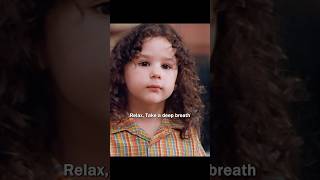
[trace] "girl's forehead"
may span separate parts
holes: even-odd
[[[169,61],[175,63],[177,62],[177,57],[176,59],[175,55],[171,56],[161,56],[161,59],[165,61]],[[149,59],[151,60],[155,58],[153,57],[155,56],[142,53],[140,53],[135,57],[138,58],[144,58]]]
[[[165,37],[161,36],[158,36],[154,37],[148,37],[143,40],[143,45],[147,43],[153,42],[154,43],[162,43],[167,45],[168,46],[172,47],[172,43]]]
[[[155,37],[153,38],[148,38],[143,41],[142,47],[141,51],[143,52],[154,51],[159,51],[163,53],[175,54],[175,50],[172,46],[172,45],[166,38],[162,37]]]

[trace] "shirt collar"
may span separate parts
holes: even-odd
[[[117,133],[123,131],[134,131],[138,128],[134,118],[129,118],[125,120],[111,122],[111,132],[112,134]],[[169,129],[173,129],[182,130],[184,127],[184,125],[182,121],[181,120],[177,120],[164,118],[161,122],[160,129],[165,128]]]

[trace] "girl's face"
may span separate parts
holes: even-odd
[[[81,113],[90,119],[102,119],[101,124],[106,122],[107,108],[108,71],[107,67],[108,47],[108,23],[109,19],[107,9],[107,4],[110,0],[73,0],[75,1],[67,0],[65,1],[59,1],[51,10],[46,18],[45,30],[46,34],[44,45],[44,63],[51,73],[54,84],[55,93],[59,102],[63,102],[71,105],[74,110]]]
[[[178,72],[177,64],[177,60],[175,57],[175,49],[173,49],[171,44],[166,38],[162,37],[145,38],[142,48],[141,52],[132,60],[125,66],[125,70],[124,75],[125,81],[128,91],[128,98],[129,100],[133,98],[137,100],[146,104],[154,104],[164,102],[172,93],[174,89],[177,76]]]

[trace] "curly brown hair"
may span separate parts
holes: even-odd
[[[54,176],[51,174],[53,169],[48,148],[48,144],[52,128],[50,118],[49,106],[51,105],[49,88],[47,76],[45,72],[41,70],[38,56],[39,44],[43,36],[43,29],[44,17],[55,0],[38,1],[40,0],[27,0],[23,1],[13,0],[9,1],[1,1],[0,10],[0,144],[0,157],[1,161],[0,168],[0,179],[49,179]]]
[[[189,52],[186,48],[181,38],[178,34],[170,25],[164,24],[141,24],[136,27],[124,37],[117,42],[111,53],[111,59],[112,63],[111,68],[111,86],[110,90],[111,98],[110,106],[111,116],[111,121],[126,119],[128,117],[127,106],[127,89],[124,80],[124,66],[129,62],[142,50],[142,46],[146,38],[159,37],[164,37],[173,45],[171,46],[177,50],[175,55],[178,61],[178,72],[175,89],[171,96],[166,101],[165,106],[165,113],[191,113],[191,118],[181,118],[181,120],[184,124],[184,129],[180,132],[183,139],[185,136],[186,130],[192,126],[197,128],[199,130],[204,106],[200,96],[203,91],[203,87],[199,83],[199,79],[195,69],[195,61],[191,56]]]
[[[297,178],[295,166],[298,150],[301,140],[297,135],[291,121],[289,110],[289,103],[295,95],[296,79],[289,76],[284,67],[287,59],[279,46],[272,0],[226,0],[218,2],[214,10],[218,14],[213,19],[217,21],[217,37],[212,60],[213,80],[213,110],[214,118],[212,124],[212,135],[214,139],[212,146],[215,155],[211,160],[218,166],[240,166],[244,163],[254,165],[257,169],[257,177],[243,177],[243,179],[261,179],[271,176],[283,177],[283,179],[292,180]],[[231,177],[218,177],[222,179]]]

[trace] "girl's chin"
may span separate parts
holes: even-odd
[[[148,105],[152,105],[159,104],[165,101],[165,99],[161,98],[146,98],[142,100],[141,101],[141,102]]]
[[[159,104],[163,102],[163,100],[146,100],[142,102],[148,105],[152,105]]]

